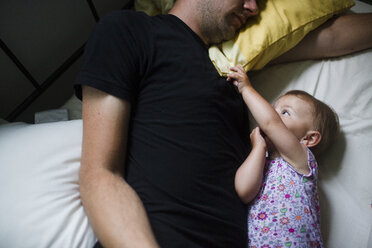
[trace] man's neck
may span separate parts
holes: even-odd
[[[207,41],[201,34],[199,26],[201,21],[198,15],[196,10],[197,8],[197,0],[177,0],[172,8],[169,12],[169,14],[176,16],[184,22],[194,33],[198,35],[206,46],[208,46],[208,42]]]

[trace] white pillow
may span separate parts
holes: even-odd
[[[17,248],[28,247],[57,247],[70,248],[93,247],[96,240],[82,206],[80,198],[78,180],[78,172],[80,165],[82,133],[82,120],[76,120],[41,124],[31,124],[17,123],[0,125],[0,204],[0,247],[13,247]]]
[[[62,109],[67,109],[69,113],[69,120],[82,119],[82,101],[75,96],[75,94],[74,94],[59,108]]]

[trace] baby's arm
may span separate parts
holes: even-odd
[[[247,158],[244,162],[239,168],[235,176],[235,188],[237,193],[240,198],[244,203],[248,203],[253,200],[260,190],[262,183],[264,164],[265,166],[266,144],[264,139],[260,133],[260,130],[257,126],[251,133],[250,137],[252,144],[252,150]]]
[[[310,171],[307,165],[307,151],[304,145],[302,145],[295,135],[289,130],[287,128],[276,111],[252,86],[242,66],[241,65],[231,68],[232,73],[228,74],[227,81],[232,81],[237,87],[249,109],[262,131],[266,134],[282,157],[297,169],[300,173],[306,174]]]

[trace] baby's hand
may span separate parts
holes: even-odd
[[[253,129],[250,135],[251,143],[252,143],[252,147],[261,146],[265,148],[266,150],[266,142],[263,136],[262,135],[259,127],[257,127]]]
[[[227,81],[229,81],[233,80],[233,84],[237,87],[240,93],[242,93],[243,88],[247,86],[250,86],[251,84],[247,75],[244,69],[241,65],[237,65],[237,66],[230,68],[230,69],[232,72],[227,75]]]

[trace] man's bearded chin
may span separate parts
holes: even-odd
[[[223,25],[218,25],[216,29],[212,31],[211,29],[206,30],[207,35],[208,33],[210,44],[208,45],[216,45],[222,43],[222,42],[234,39],[239,33],[242,28],[236,29],[232,27],[233,26],[228,23],[231,23],[227,20],[226,20]]]
[[[217,45],[225,41],[227,41],[233,39],[238,33],[238,31],[234,32],[236,33],[230,32],[227,34],[228,33],[224,33],[224,35],[215,35],[209,39],[209,45]]]

